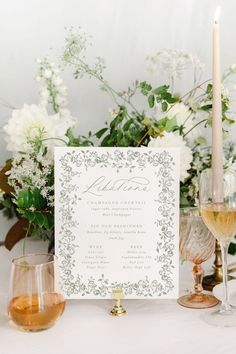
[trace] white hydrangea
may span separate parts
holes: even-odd
[[[190,169],[193,158],[191,149],[186,145],[186,143],[183,138],[179,135],[173,132],[168,132],[164,131],[162,137],[152,138],[151,139],[148,145],[150,147],[175,147],[180,148],[180,179],[183,183],[188,176],[188,170]]]
[[[74,120],[67,114],[64,120],[59,113],[54,115],[48,115],[46,109],[40,106],[34,105],[27,105],[25,104],[22,109],[13,110],[12,115],[8,122],[3,128],[6,134],[7,149],[13,153],[22,152],[30,153],[34,150],[35,144],[42,142],[42,146],[47,147],[49,156],[53,158],[54,147],[64,145],[68,143],[68,139],[65,135],[68,129],[74,126]]]

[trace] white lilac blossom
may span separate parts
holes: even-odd
[[[198,57],[191,54],[185,53],[182,50],[164,49],[152,55],[148,56],[147,59],[148,70],[153,74],[156,74],[160,72],[164,71],[171,80],[180,79],[184,71],[189,68],[193,68],[194,72],[203,70],[204,66],[201,62]]]
[[[191,149],[186,145],[186,143],[182,137],[182,136],[172,132],[165,132],[167,131],[163,132],[163,136],[159,136],[156,138],[151,138],[151,139],[148,145],[150,147],[175,147],[180,148],[180,180],[183,182],[189,175],[188,170],[190,169],[193,158]]]
[[[8,173],[8,184],[14,188],[14,192],[15,200],[17,200],[17,197],[20,191],[26,189],[32,190],[37,187],[40,191],[40,194],[44,197],[47,202],[48,207],[53,207],[54,199],[54,188],[49,181],[52,180],[53,170],[53,165],[51,160],[39,153],[37,155],[25,153],[27,154],[17,154],[13,160],[11,169]]]
[[[38,146],[47,147],[48,155],[52,159],[55,146],[62,146],[68,143],[68,138],[65,136],[68,129],[74,126],[74,121],[68,116],[63,120],[59,113],[52,115],[48,115],[46,109],[40,106],[34,105],[27,105],[25,104],[22,109],[13,110],[12,115],[8,122],[3,128],[6,134],[7,149],[15,153],[19,152],[32,153]]]

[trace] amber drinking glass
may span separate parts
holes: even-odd
[[[58,270],[56,257],[51,254],[34,254],[20,257],[13,260],[12,265],[9,296],[8,310],[9,318],[17,327],[27,331],[38,331],[46,329],[52,326],[57,321],[64,311],[65,303],[63,296],[59,288]]]
[[[185,307],[200,309],[215,306],[219,302],[212,294],[203,293],[202,282],[204,273],[201,264],[210,258],[214,252],[215,244],[215,239],[202,220],[202,219],[197,208],[182,208],[180,214],[180,241],[179,248],[182,259],[186,261],[190,261],[194,263],[192,273],[195,283],[193,292],[187,295],[181,296],[178,300],[179,304]]]

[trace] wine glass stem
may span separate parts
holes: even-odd
[[[202,268],[201,265],[202,264],[195,264],[193,267],[192,273],[195,283],[194,288],[196,296],[197,295],[202,295],[202,290],[203,290],[202,286],[202,282],[204,273]]]
[[[227,280],[228,276],[227,271],[227,255],[228,251],[229,243],[220,242],[221,251],[222,255],[223,275],[223,282],[224,296],[222,302],[221,308],[223,311],[227,311],[231,309],[231,307],[228,300],[228,291]]]

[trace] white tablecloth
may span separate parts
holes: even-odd
[[[18,244],[14,250],[10,253],[1,246],[0,251],[0,354],[42,354],[46,353],[67,354],[183,354],[236,354],[236,328],[219,328],[210,326],[204,323],[200,317],[205,310],[192,310],[181,307],[173,300],[124,300],[123,304],[129,314],[120,318],[114,318],[108,314],[112,306],[112,301],[102,300],[90,300],[68,301],[63,316],[51,329],[36,333],[30,333],[19,331],[9,323],[6,312],[10,266],[11,258],[22,253],[22,245]],[[180,292],[184,293],[187,289],[191,289],[192,283],[190,270],[191,264],[186,263],[180,267]],[[27,245],[27,252],[46,250],[46,245],[39,241],[29,241]]]

